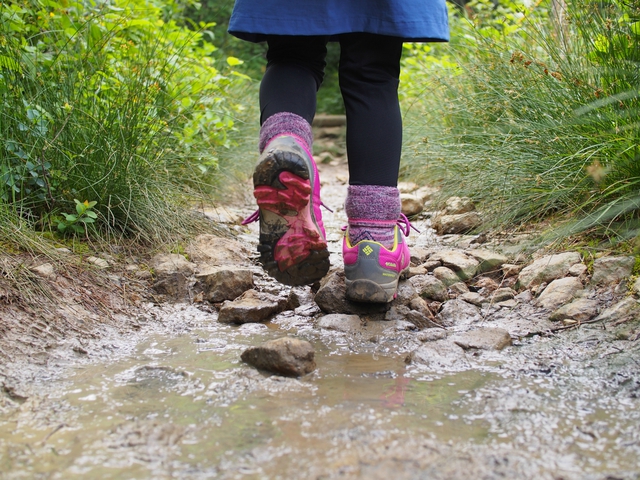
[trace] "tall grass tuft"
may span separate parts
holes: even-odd
[[[414,135],[406,150],[415,152],[406,162],[404,175],[440,182],[446,194],[468,195],[481,203],[492,225],[512,226],[545,218],[571,222],[560,232],[564,235],[598,227],[611,239],[624,239],[638,234],[640,184],[640,2],[567,0],[565,11],[553,14],[546,2],[537,2],[531,7],[520,6],[483,12],[486,2],[474,2],[479,15],[471,19],[452,18],[454,42],[429,51],[413,50],[405,67],[409,86],[416,90],[411,79],[420,74],[431,82],[428,89],[407,113],[408,129]]]
[[[172,2],[154,2],[150,0],[116,0],[94,4],[71,0],[60,3],[31,1],[24,2],[10,1],[0,7],[0,29],[3,35],[0,45],[0,207],[12,214],[15,222],[40,230],[55,230],[75,209],[74,199],[95,203],[96,223],[87,222],[86,234],[114,241],[127,238],[149,243],[163,242],[204,227],[202,218],[192,214],[193,201],[213,194],[218,163],[217,151],[230,145],[229,134],[239,110],[227,91],[243,80],[238,76],[224,75],[213,66],[214,47],[203,41],[204,23],[197,32],[184,29],[170,15]]]

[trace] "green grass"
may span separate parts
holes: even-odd
[[[545,219],[553,219],[552,238],[590,231],[614,241],[623,241],[639,234],[640,176],[640,3],[600,2],[581,2],[569,0],[563,36],[550,20],[544,2],[536,5],[534,10],[501,10],[468,21],[453,17],[453,44],[426,51],[414,49],[406,68],[407,92],[420,92],[413,82],[418,74],[429,79],[428,87],[406,113],[408,137],[403,174],[414,179],[440,183],[446,195],[465,195],[475,199],[487,215],[488,226],[512,227]]]

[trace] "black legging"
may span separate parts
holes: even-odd
[[[402,43],[400,38],[361,33],[338,35],[341,50],[339,69],[339,80],[347,117],[347,150],[351,185],[382,185],[395,187],[397,183],[402,143],[402,122],[397,93],[399,80]],[[261,124],[273,114],[281,112],[292,112],[312,122],[316,108],[316,93],[323,80],[328,37],[310,36],[306,37],[272,36],[268,39],[267,67],[260,89]]]

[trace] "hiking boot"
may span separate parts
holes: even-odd
[[[261,263],[268,274],[283,284],[295,286],[315,283],[325,276],[330,266],[325,232],[320,209],[320,185],[317,167],[308,149],[304,147],[304,141],[293,135],[285,134],[271,139],[259,159],[253,175],[254,194],[259,208],[257,212],[243,223],[259,219],[260,228],[258,249]]]

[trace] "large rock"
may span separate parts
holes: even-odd
[[[640,305],[639,301],[632,297],[628,297],[611,306],[603,311],[596,317],[595,321],[618,322],[623,322],[629,320],[640,318]]]
[[[226,301],[219,310],[218,319],[221,323],[229,323],[238,324],[264,322],[288,308],[289,304],[289,299],[263,292],[258,292],[254,290],[249,290],[232,302]]]
[[[559,278],[565,277],[573,265],[581,262],[580,254],[576,252],[568,252],[564,253],[545,256],[536,260],[521,271],[518,277],[517,288],[521,288],[526,289],[543,283],[547,283]]]
[[[482,224],[482,218],[476,211],[461,214],[451,215],[440,215],[434,219],[433,226],[437,233],[441,235],[452,234],[459,234],[468,232],[478,227]]]
[[[593,266],[593,275],[591,281],[591,283],[595,285],[606,284],[614,284],[626,279],[631,276],[633,268],[635,264],[635,258],[632,256],[615,256],[611,257],[602,257],[595,260]]]
[[[640,278],[638,278],[634,283],[632,287],[632,289],[633,293],[637,296],[640,296]]]
[[[363,314],[382,313],[388,310],[389,304],[371,303],[372,304],[353,302],[347,300],[345,295],[346,291],[344,272],[341,270],[329,274],[322,280],[321,285],[314,298],[316,303],[324,313],[359,314]]]
[[[568,320],[576,322],[583,322],[589,320],[597,315],[598,309],[598,301],[584,298],[580,298],[562,306],[553,312],[550,316],[550,320],[555,321],[561,321]]]
[[[423,365],[433,369],[443,369],[458,368],[469,365],[465,357],[464,349],[447,339],[442,339],[425,343],[409,354],[406,360],[407,363],[413,363]]]
[[[439,327],[440,325],[433,320],[431,313],[425,313],[422,311],[414,310],[407,306],[403,305],[399,305],[395,306],[392,306],[390,310],[386,313],[385,318],[386,321],[405,321],[409,322],[419,329]]]
[[[448,198],[445,202],[444,213],[448,215],[462,214],[470,212],[475,210],[475,206],[472,200],[468,197],[461,197],[453,196]]]
[[[451,269],[464,281],[473,278],[476,274],[479,264],[478,260],[458,250],[444,250],[434,253],[430,258],[430,260],[439,261],[446,267]]]
[[[400,195],[401,205],[401,209],[402,213],[408,217],[411,217],[416,215],[423,211],[424,207],[424,203],[421,198],[411,194],[404,193]]]
[[[444,304],[441,310],[436,317],[440,324],[447,327],[458,325],[466,325],[475,323],[482,320],[482,316],[479,309],[475,306],[460,299],[456,299],[448,301]]]
[[[447,286],[442,282],[433,276],[431,275],[425,275],[421,276],[416,276],[409,279],[409,282],[415,289],[420,296],[427,299],[442,302],[446,301],[448,299]]]
[[[582,294],[583,290],[582,282],[576,277],[566,277],[552,281],[544,290],[540,295],[537,301],[537,304],[549,310],[553,310],[569,302]]]
[[[253,279],[253,274],[250,269],[228,266],[221,267],[210,267],[197,274],[196,278],[202,289],[205,299],[211,302],[216,303],[228,300],[234,300],[245,292],[253,288],[254,284]]]
[[[189,290],[191,285],[191,278],[196,266],[187,260],[184,256],[177,254],[160,254],[153,257],[150,262],[150,267],[154,270],[155,281],[152,288],[158,293],[175,300],[182,300],[188,297]]]
[[[511,345],[512,341],[508,331],[498,328],[482,328],[457,334],[451,337],[452,341],[465,350],[473,349],[494,350],[501,350],[507,346]]]
[[[208,234],[197,236],[186,249],[191,261],[198,263],[203,263],[214,266],[225,265],[251,265],[249,258],[251,252],[244,244],[232,239],[224,238]]]
[[[465,252],[475,258],[479,263],[477,270],[477,273],[483,273],[491,271],[498,271],[508,260],[506,256],[486,249],[473,249]]]
[[[329,330],[333,330],[348,333],[355,333],[361,331],[362,327],[362,323],[360,317],[356,315],[336,314],[331,314],[320,317],[317,321],[316,325],[320,328]]]
[[[314,358],[315,354],[314,350],[311,344],[306,341],[288,337],[285,337],[274,340],[270,340],[259,346],[249,348],[242,353],[241,360],[258,369],[286,376],[301,376],[312,372],[316,367]]]
[[[460,282],[460,278],[451,268],[441,266],[434,269],[433,272],[433,276],[437,279],[441,281],[447,288],[454,284]]]

